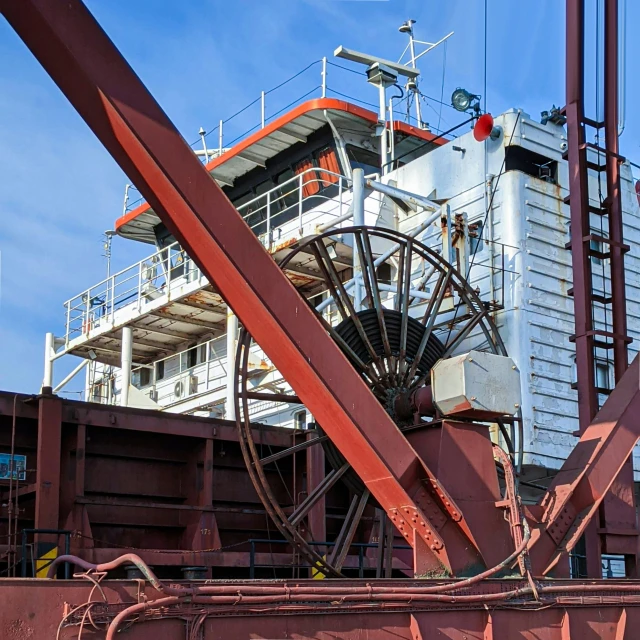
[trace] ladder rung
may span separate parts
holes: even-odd
[[[620,154],[616,153],[590,142],[585,142],[587,143],[582,143],[579,147],[580,150],[586,150],[590,149],[606,155],[612,156],[618,159],[619,161],[623,162],[627,159]]]
[[[624,253],[630,252],[630,246],[624,243],[618,242],[606,237],[598,234],[592,233],[587,236],[583,236],[583,242],[596,242],[608,245],[613,248],[618,248]]]
[[[613,300],[612,296],[607,296],[595,293],[592,292],[591,297],[592,301],[598,302],[602,304],[611,304]],[[567,294],[570,298],[574,296],[574,290],[575,289],[571,288],[567,290]]]
[[[583,243],[589,243],[589,246],[587,250],[587,254],[592,257],[603,259],[609,258],[611,254],[611,251],[600,251],[591,247],[591,242],[609,245],[609,247],[621,249],[622,253],[626,253],[630,251],[630,246],[626,244],[613,241],[606,237],[595,234],[591,234],[582,238]],[[570,250],[572,249],[572,241],[565,243],[565,249]]]
[[[582,121],[585,124],[593,128],[600,129],[604,128],[605,126],[605,122],[603,121],[597,121],[587,117],[583,116]]]
[[[612,389],[607,388],[603,387],[595,387],[597,393],[600,394],[609,395],[612,393]],[[573,390],[577,390],[578,388],[578,384],[574,382],[575,383],[571,383],[571,389]]]
[[[582,336],[586,337],[602,337],[611,339],[613,342],[605,342],[597,340],[594,340],[594,346],[605,349],[610,349],[614,347],[615,342],[623,341],[624,343],[629,344],[633,342],[633,339],[627,336],[618,334],[599,329],[596,329],[585,332]],[[576,334],[569,336],[569,342],[576,342]]]
[[[605,203],[600,208],[596,205],[589,204],[588,208],[590,213],[602,216],[610,214],[608,208]],[[563,198],[563,203],[570,206],[570,201],[571,199],[569,195]]]
[[[586,162],[587,168],[588,168],[593,170],[597,172],[602,172],[606,170],[606,164],[599,164],[592,161],[588,161]]]

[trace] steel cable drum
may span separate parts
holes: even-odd
[[[469,348],[506,356],[506,351],[486,305],[466,279],[438,253],[416,239],[386,228],[344,227],[281,246],[274,257],[314,311],[317,318],[401,430],[418,428],[420,424],[404,422],[396,413],[396,400],[429,383],[431,370],[437,361]],[[276,370],[256,364],[264,356],[244,327],[240,334],[236,363],[236,422],[246,467],[262,503],[281,535],[297,548],[305,560],[327,576],[339,576],[360,522],[370,521],[376,501],[346,460],[317,424],[315,431],[292,430],[292,446],[282,451],[272,451],[253,440],[252,424],[263,419],[272,424],[291,420],[303,403]],[[336,483],[347,484],[350,505],[331,506],[327,500],[327,535],[330,523],[343,522],[333,544],[333,532],[322,540],[332,544],[324,554],[308,542],[310,532],[305,523],[312,507],[327,496]],[[281,471],[290,468],[298,453],[321,446],[327,464],[320,482],[293,498]],[[282,505],[276,497],[290,494]]]
[[[336,333],[341,336],[348,347],[365,365],[371,365],[373,359],[369,352],[353,318],[347,318],[336,327]],[[380,357],[385,357],[385,347],[376,309],[366,309],[356,314],[372,347]],[[401,345],[402,313],[391,309],[383,309],[382,311],[391,353],[395,357],[400,357]],[[422,377],[427,377],[431,369],[442,356],[445,350],[444,344],[432,333],[417,366],[417,373]],[[408,316],[406,347],[404,358],[409,365],[414,362],[426,329],[418,320]],[[328,460],[333,468],[338,468],[346,461],[331,440],[326,440],[322,445]],[[387,397],[383,398],[376,394],[379,399],[386,406],[387,410],[397,423],[393,403],[397,394],[407,388],[390,386],[387,390]],[[354,493],[361,493],[365,487],[356,474],[352,470],[341,479]]]
[[[356,313],[369,339],[377,354],[381,357],[385,356],[382,333],[379,327],[376,312],[373,308]],[[364,363],[370,363],[366,347],[356,328],[355,322],[350,318],[337,325],[336,331]],[[392,354],[398,358],[400,354],[401,326],[402,320],[401,314],[395,310],[383,309],[383,314]],[[426,348],[417,367],[417,371],[422,375],[426,375],[445,351],[443,343],[433,334],[428,339]],[[407,362],[413,363],[426,329],[420,322],[409,316],[407,323],[407,341],[405,358]]]

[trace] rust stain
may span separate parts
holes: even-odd
[[[283,249],[288,248],[298,243],[299,239],[295,237],[293,237],[281,243],[274,245],[269,251],[269,253],[274,254]]]

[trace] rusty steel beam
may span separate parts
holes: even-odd
[[[587,153],[584,123],[584,31],[585,11],[584,0],[566,0],[566,104],[571,238],[571,253],[573,277],[574,320],[575,332],[574,336],[576,355],[579,431],[583,434],[598,411],[599,403],[595,380],[595,341],[593,319],[592,265],[589,253],[589,244],[581,240],[591,233],[589,202],[589,188],[587,166]],[[601,543],[597,533],[598,523],[594,520],[587,529],[585,534],[587,575],[594,578],[601,577]]]
[[[637,356],[589,427],[584,431],[578,443],[565,462],[539,504],[541,511],[540,524],[533,528],[529,547],[535,575],[547,575],[553,571],[562,557],[572,550],[580,537],[594,521],[602,501],[631,454],[640,436],[640,356]]]
[[[617,337],[613,339],[614,366],[616,383],[621,379],[628,366],[628,350],[625,338],[627,334],[627,320],[623,239],[623,217],[621,196],[618,122],[619,107],[618,102],[619,87],[618,82],[618,33],[619,27],[618,0],[605,0],[604,70],[604,110],[607,187],[606,203],[609,214],[609,236],[612,242],[610,249],[611,288],[613,325],[613,332]]]
[[[61,480],[60,472],[61,467],[62,429],[62,408],[60,399],[56,397],[43,397],[38,400],[38,426],[34,528],[39,529],[59,529],[59,515]],[[57,536],[45,534],[35,534],[35,557],[40,557],[58,544]]]
[[[592,270],[588,243],[581,240],[590,234],[589,194],[587,166],[587,150],[585,146],[584,115],[584,0],[567,0],[566,33],[567,60],[566,83],[566,111],[567,123],[571,236],[571,251],[573,275],[573,288],[576,358],[578,394],[579,423],[581,433],[587,428],[599,409],[595,380],[595,372],[593,323]]]
[[[606,0],[604,22],[604,116],[607,196],[605,205],[608,215],[611,286],[612,331],[614,375],[617,384],[628,368],[627,317],[625,279],[623,217],[621,191],[618,123],[619,109],[618,101],[619,91],[618,81],[619,21],[618,0]],[[601,512],[601,521],[603,548],[607,553],[624,553],[626,572],[628,577],[637,577],[638,531],[633,476],[633,458],[630,456],[605,499]],[[624,534],[616,536],[614,532],[622,529]]]
[[[568,147],[570,185],[569,196],[571,216],[571,249],[572,255],[576,358],[580,434],[584,433],[597,413],[599,404],[595,373],[596,349],[599,334],[602,342],[606,333],[594,330],[593,281],[590,247],[592,206],[590,208],[586,126],[595,127],[598,132],[604,127],[605,139],[604,148],[607,192],[600,214],[608,217],[611,288],[612,331],[605,336],[611,343],[616,383],[620,381],[628,366],[628,360],[622,205],[621,206],[618,125],[618,0],[605,0],[604,77],[604,123],[586,119],[584,111],[584,62],[585,0],[567,0],[567,71],[566,75]],[[611,497],[605,499],[601,510],[585,530],[587,573],[590,577],[601,577],[601,553],[615,546],[615,553],[625,550],[629,572],[635,574],[637,538],[632,539],[627,535],[637,529],[633,485],[633,467],[631,457],[613,484]],[[611,537],[610,532],[621,527],[622,522],[626,525],[624,541]]]
[[[440,486],[296,290],[257,239],[97,22],[80,0],[0,0],[0,7],[5,17],[176,238],[217,289],[316,418],[383,507],[415,551],[416,572],[442,566],[454,573],[483,560],[461,511]],[[436,528],[424,512],[444,514],[447,525]]]

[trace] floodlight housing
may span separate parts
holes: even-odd
[[[454,108],[455,109],[461,112],[466,112],[471,108],[473,100],[478,98],[474,95],[462,88],[457,88],[453,93],[451,97],[451,103]]]

